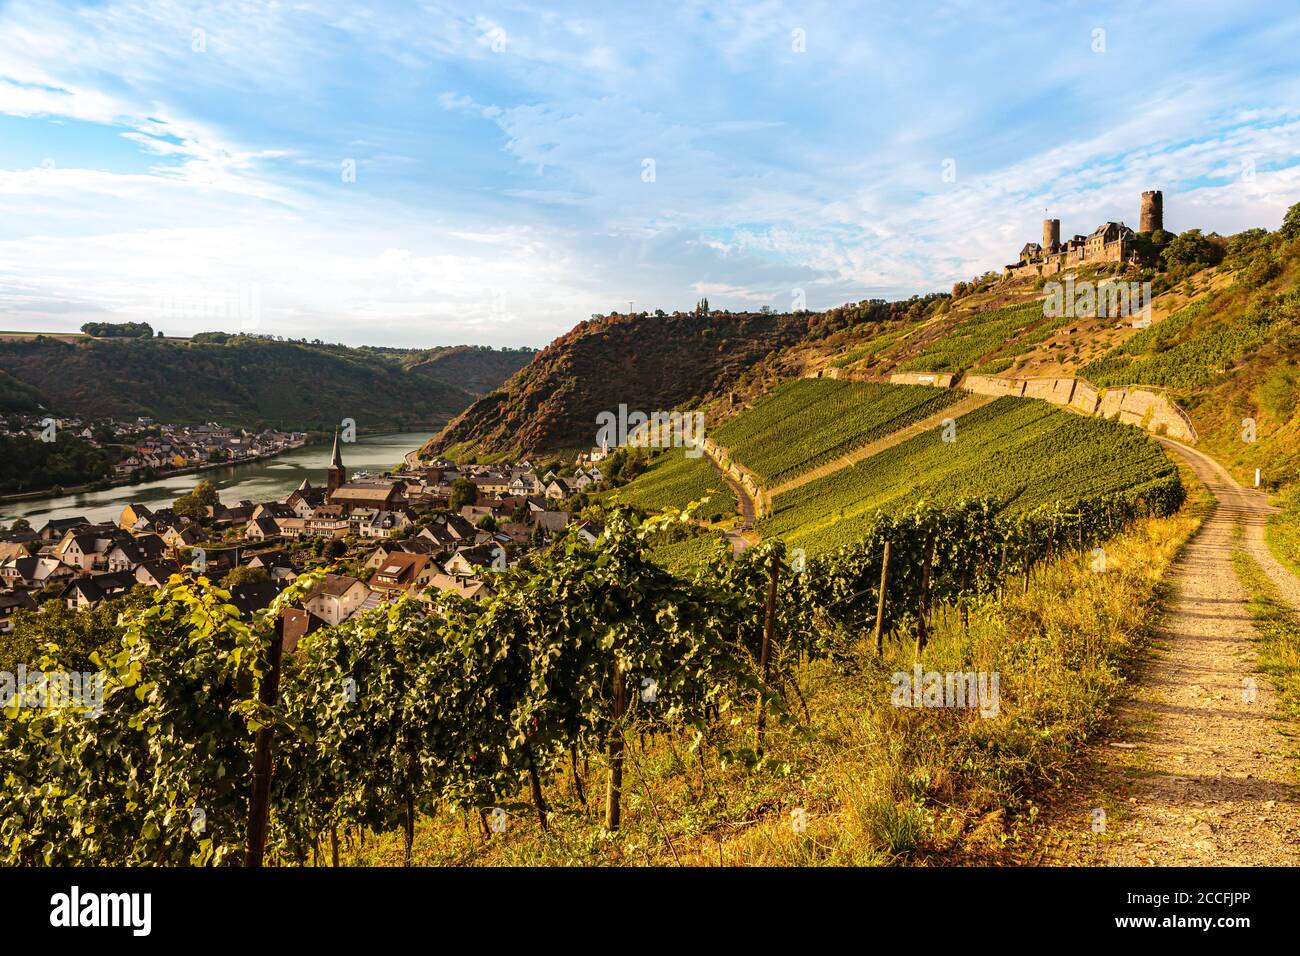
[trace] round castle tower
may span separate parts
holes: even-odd
[[[1140,219],[1139,232],[1149,233],[1163,228],[1163,199],[1162,192],[1158,190],[1143,191],[1141,198]]]
[[[1053,252],[1060,246],[1060,219],[1046,219],[1043,221],[1042,236],[1042,253],[1047,254]]]

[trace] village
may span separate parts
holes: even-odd
[[[602,532],[598,522],[578,515],[587,505],[587,493],[607,485],[601,466],[607,451],[598,447],[539,475],[532,462],[458,465],[445,459],[417,460],[393,472],[348,476],[337,433],[324,486],[305,481],[283,500],[222,503],[211,483],[203,482],[167,509],[128,503],[115,522],[95,524],[80,516],[53,519],[37,529],[20,520],[0,534],[0,633],[11,632],[22,615],[54,600],[75,611],[96,607],[142,588],[162,589],[176,575],[207,578],[230,590],[231,601],[248,620],[306,571],[331,569],[286,622],[289,644],[320,627],[337,625],[356,613],[395,601],[405,594],[429,602],[435,591],[448,591],[477,602],[493,593],[484,572],[506,569],[573,529],[590,544]]]
[[[303,432],[265,429],[254,432],[213,423],[189,424],[157,423],[151,418],[89,420],[77,417],[56,417],[28,414],[0,418],[0,437],[18,437],[51,444],[70,435],[105,454],[112,470],[102,478],[116,482],[148,480],[171,473],[229,464],[237,464],[274,456],[306,444],[309,437]]]

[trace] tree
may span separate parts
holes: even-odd
[[[462,477],[453,482],[449,502],[449,510],[459,512],[464,506],[476,504],[478,498],[478,492],[477,487],[470,479]]]
[[[31,530],[31,524],[27,519],[19,517],[13,522],[10,528],[11,531],[24,531]]]
[[[1300,202],[1291,206],[1286,213],[1278,232],[1285,241],[1290,241],[1300,236]]]
[[[57,600],[45,601],[37,611],[17,611],[14,616],[14,629],[0,645],[0,671],[15,672],[20,663],[33,670],[49,645],[58,645],[61,650],[60,661],[71,670],[83,671],[93,669],[91,654],[97,651],[104,655],[114,648],[121,636],[117,623],[119,613],[142,610],[150,605],[153,591],[138,585],[125,596],[106,601],[94,608],[78,612]]]
[[[498,527],[497,522],[494,516],[489,514],[481,517],[476,526],[481,530],[489,532],[495,532]]]
[[[242,565],[231,569],[221,580],[220,586],[228,591],[245,584],[262,583],[269,581],[269,576],[265,568]]]
[[[201,519],[208,516],[208,508],[221,504],[215,484],[209,480],[202,480],[188,493],[175,500],[172,508],[179,515],[196,519]]]
[[[1169,243],[1162,254],[1167,267],[1172,268],[1181,267],[1190,270],[1217,264],[1223,257],[1223,251],[1219,246],[1204,236],[1199,229],[1192,229],[1180,234]]]

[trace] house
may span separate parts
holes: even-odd
[[[251,621],[257,612],[268,607],[280,593],[281,587],[277,582],[271,581],[249,582],[230,588],[230,603],[238,609],[242,620]]]
[[[91,524],[83,515],[70,518],[54,519],[49,520],[41,530],[40,535],[41,540],[47,543],[53,543],[62,539],[66,531],[82,526],[87,526]]]
[[[576,534],[588,545],[594,545],[599,537],[604,533],[604,528],[596,522],[591,521],[587,521],[580,524],[576,530]]]
[[[549,511],[533,514],[533,525],[540,528],[549,533],[562,533],[571,520],[571,514],[566,511]]]
[[[533,473],[525,473],[512,476],[507,488],[507,493],[511,495],[532,495],[541,490],[541,483]]]
[[[349,522],[345,507],[337,503],[330,503],[316,508],[306,520],[304,533],[309,535],[336,538],[341,538],[346,536],[349,530]]]
[[[455,593],[466,599],[479,602],[491,596],[493,592],[485,582],[474,578],[457,575],[451,575],[436,571],[430,578],[430,586],[440,591]]]
[[[148,561],[161,559],[166,552],[166,545],[162,538],[157,535],[150,534],[135,538],[130,538],[117,541],[105,554],[105,565],[108,571],[128,571]]]
[[[265,518],[276,520],[295,517],[304,517],[288,504],[280,502],[257,503],[248,517],[250,521]],[[310,508],[306,514],[310,514]]]
[[[327,503],[327,490],[323,488],[313,488],[305,478],[298,488],[286,499],[286,503],[299,518],[308,518],[315,509]]]
[[[244,538],[251,541],[263,541],[280,536],[280,529],[276,519],[268,516],[250,519],[245,529]]]
[[[117,523],[119,528],[126,531],[132,531],[149,526],[153,520],[153,511],[146,506],[138,503],[130,503],[123,508]]]
[[[237,506],[229,507],[220,505],[210,506],[210,513],[216,525],[235,526],[246,524],[251,518],[255,505],[250,501],[241,501]]]
[[[179,573],[176,566],[160,560],[153,560],[140,565],[134,569],[136,583],[157,589],[165,587],[169,581],[172,575]]]
[[[29,552],[26,544],[18,541],[0,541],[0,562],[9,558],[29,557]]]
[[[443,564],[443,571],[448,574],[470,576],[483,569],[505,570],[506,564],[506,551],[498,542],[461,548]]]
[[[296,648],[303,637],[323,627],[328,626],[324,620],[309,611],[299,608],[285,608],[282,612],[282,648],[284,653],[292,653]]]
[[[181,528],[169,528],[163,532],[162,538],[173,552],[183,551],[187,548],[192,548],[204,541],[204,533],[192,524]]]
[[[568,483],[571,487],[577,491],[583,491],[595,483],[593,479],[588,474],[579,469]]]
[[[544,491],[545,497],[551,500],[562,500],[570,497],[575,493],[575,489],[565,479],[559,478],[555,478],[546,484]]]
[[[369,517],[362,520],[357,529],[359,537],[374,539],[387,538],[410,528],[414,522],[411,514],[403,510],[387,511],[380,510],[370,513]]]
[[[451,540],[456,541],[473,540],[478,530],[471,521],[458,514],[452,513],[445,513],[435,516],[427,527],[421,530],[419,536],[424,536],[436,540]]]
[[[16,590],[0,590],[0,634],[12,632],[14,626],[13,621],[13,616],[16,611],[22,610],[35,611],[38,605],[26,591]]]
[[[474,484],[480,495],[495,495],[504,494],[509,491],[510,479],[507,475],[490,473],[486,474],[470,476],[470,481]]]
[[[287,555],[283,551],[275,550],[256,555],[247,562],[247,567],[260,568],[266,571],[271,580],[278,582],[291,582],[297,579],[298,573]]]
[[[59,597],[71,610],[80,610],[96,607],[105,600],[124,594],[137,584],[134,574],[130,572],[110,572],[101,574],[77,577],[67,583]]]
[[[438,567],[432,563],[430,554],[392,553],[376,570],[371,580],[371,588],[387,597],[394,597],[402,592],[423,590],[429,583]]]
[[[53,552],[65,565],[81,570],[107,570],[107,553],[118,541],[131,540],[130,536],[112,526],[91,526],[86,528],[67,531]]]
[[[7,587],[16,587],[39,588],[51,583],[66,581],[74,576],[75,572],[57,559],[46,556],[34,556],[25,558],[12,558],[0,563],[0,578]]]
[[[331,626],[336,626],[356,612],[367,597],[369,591],[364,583],[350,576],[330,573],[326,575],[323,581],[305,597],[303,604],[306,609]]]

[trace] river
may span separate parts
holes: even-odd
[[[57,497],[0,502],[0,520],[8,524],[18,517],[26,518],[37,530],[48,520],[82,515],[93,522],[116,520],[127,503],[135,502],[154,507],[168,506],[202,479],[216,483],[223,502],[233,504],[242,499],[261,501],[283,499],[306,479],[314,485],[323,485],[332,445],[326,443],[287,451],[277,457],[194,473],[170,476],[147,482]],[[349,477],[359,471],[379,471],[392,469],[402,462],[406,453],[424,444],[433,432],[360,436],[355,443],[341,444],[341,454]]]

